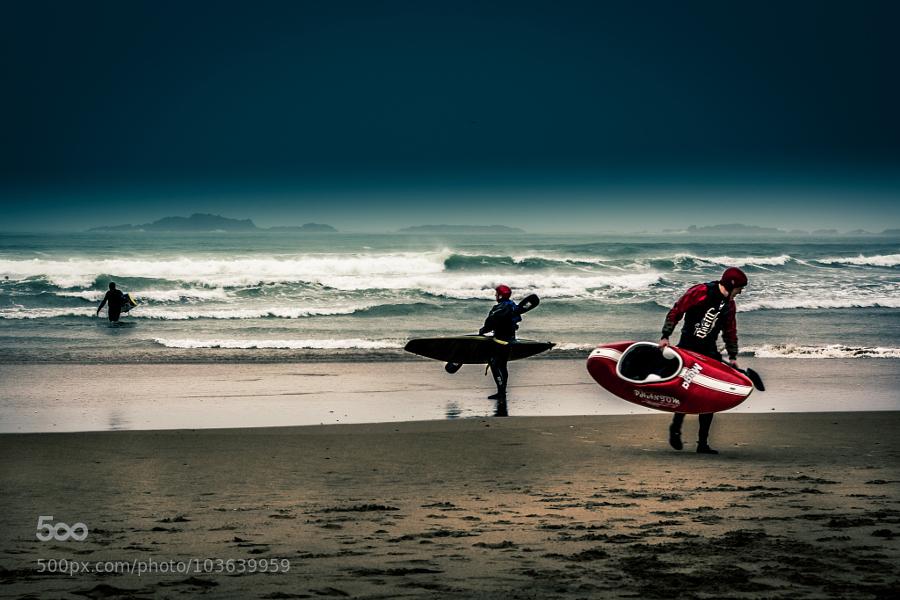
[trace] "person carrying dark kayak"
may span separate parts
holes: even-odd
[[[741,293],[748,282],[747,276],[738,268],[732,267],[725,270],[720,280],[693,286],[677,301],[666,317],[659,343],[660,348],[669,346],[669,337],[683,316],[685,320],[677,346],[722,361],[722,356],[717,347],[717,338],[721,332],[724,341],[730,366],[737,368],[738,340],[735,314],[736,310],[735,297]],[[699,414],[699,431],[697,453],[719,454],[707,444],[714,413]],[[681,430],[685,415],[676,412],[668,432],[670,445],[677,450],[682,450]]]
[[[490,311],[483,325],[479,331],[480,336],[493,332],[496,347],[488,363],[497,388],[497,393],[489,396],[489,399],[500,400],[505,400],[509,376],[507,366],[510,351],[509,344],[515,342],[515,337],[521,317],[522,310],[511,298],[512,289],[508,286],[502,284],[495,287],[495,296],[497,303]]]
[[[118,322],[122,309],[126,302],[125,296],[121,291],[116,288],[115,282],[109,282],[109,288],[97,309],[98,316],[103,307],[108,304],[108,318],[110,322]]]

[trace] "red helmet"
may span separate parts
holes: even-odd
[[[504,284],[499,284],[495,289],[496,293],[500,296],[501,299],[509,299],[511,295],[512,291],[510,287]]]
[[[730,291],[736,288],[740,288],[745,287],[748,283],[748,279],[745,273],[737,267],[730,267],[724,271],[721,277],[720,282],[726,289]]]

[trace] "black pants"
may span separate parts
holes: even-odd
[[[708,438],[709,432],[714,415],[713,413],[698,414],[700,428],[699,426],[698,445],[708,445]],[[675,413],[672,420],[671,429],[680,433],[685,416],[685,413]]]
[[[699,424],[698,445],[708,445],[708,438],[711,425],[715,413],[705,413],[699,415]],[[700,350],[679,343],[678,347],[697,352],[714,359],[721,361],[722,359],[721,353],[716,350],[710,351],[707,349]],[[670,428],[680,434],[685,415],[684,413],[675,413]]]
[[[118,322],[121,312],[121,307],[116,307],[108,306],[108,317],[109,321],[114,322]]]
[[[488,363],[494,380],[497,386],[498,393],[505,395],[509,377],[507,365],[509,359],[510,349],[508,344],[496,344],[496,347]]]

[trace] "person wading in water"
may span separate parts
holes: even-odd
[[[97,317],[103,307],[108,304],[108,317],[109,321],[114,323],[118,322],[122,309],[126,302],[125,296],[121,291],[116,288],[115,282],[109,282],[109,288],[97,309]]]

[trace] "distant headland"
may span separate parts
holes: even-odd
[[[329,225],[314,223],[309,223],[297,226],[278,226],[267,228],[259,228],[249,219],[232,219],[218,215],[195,213],[188,217],[172,216],[162,218],[153,222],[140,225],[125,224],[121,225],[95,227],[88,230],[94,232],[121,232],[126,231],[141,232],[193,232],[197,233],[206,232],[266,232],[336,233],[337,229]]]
[[[499,225],[488,225],[484,226],[476,225],[450,225],[442,224],[440,225],[423,225],[407,227],[398,230],[399,233],[426,234],[520,234],[527,233],[523,230],[518,228]]]
[[[896,229],[887,229],[879,233],[859,229],[843,232],[833,229],[820,229],[812,231],[793,229],[787,230],[771,227],[763,227],[754,225],[736,224],[717,224],[719,225],[700,226],[692,225],[684,229],[666,229],[661,233],[668,234],[682,234],[692,236],[729,236],[752,237],[793,236],[816,236],[820,237],[841,236],[857,237],[862,236],[885,236],[896,237],[900,231]]]

